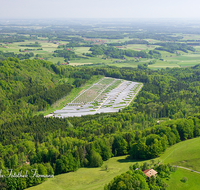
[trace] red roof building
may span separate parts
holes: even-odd
[[[143,172],[146,176],[150,178],[152,176],[156,177],[156,174],[159,173],[152,169],[146,169],[148,170],[144,170]]]

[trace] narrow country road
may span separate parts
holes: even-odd
[[[188,170],[196,173],[200,174],[200,172],[190,169],[185,167],[173,165],[173,167],[176,167]]]

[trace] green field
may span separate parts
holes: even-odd
[[[171,53],[163,51],[160,51],[163,61],[162,61],[158,59],[155,64],[147,66],[152,69],[156,69],[170,67],[181,67],[192,66],[196,65],[200,63],[200,53],[185,53],[180,51],[180,55],[178,55]],[[127,57],[128,62],[118,59],[102,59],[100,55],[99,57],[89,57],[89,59],[77,59],[70,61],[70,65],[78,65],[98,63],[102,63],[106,64],[110,66],[123,67],[133,67],[133,68],[137,67],[138,64],[142,64],[147,63],[151,61],[150,59],[141,58],[139,62],[135,62],[135,59],[133,58]],[[141,49],[143,47],[145,51],[146,46],[145,48],[146,45],[138,45],[137,43],[137,45],[133,45],[131,49],[137,50],[140,46]],[[84,51],[84,49],[80,49],[79,51]],[[134,60],[130,63],[129,62],[130,60]],[[49,61],[51,61],[50,58]],[[148,51],[150,50],[149,48]]]
[[[107,64],[110,66],[123,67],[129,67],[136,68],[138,64],[137,62],[132,62],[134,63],[115,63]]]
[[[199,40],[200,39],[200,35],[194,34],[181,34],[182,37],[183,35],[183,40]]]
[[[160,160],[164,163],[169,163],[173,165],[176,165],[186,167],[200,172],[200,138],[194,138],[196,139],[186,140],[174,145],[166,150],[165,153],[158,159]]]
[[[129,166],[136,161],[127,159],[126,160],[127,156],[122,156],[118,157],[114,157],[104,162],[104,165],[100,168],[81,168],[77,171],[64,174],[56,176],[53,178],[48,180],[42,184],[28,189],[33,190],[41,190],[39,189],[48,190],[84,190],[88,189],[95,190],[103,190],[104,185],[112,180],[116,176],[128,170]],[[186,167],[200,171],[200,138],[197,138],[189,140],[183,141],[174,145],[166,150],[165,153],[158,158],[157,157],[154,162],[169,163],[172,165],[177,165]],[[176,172],[171,174],[169,181],[165,182],[169,184],[169,190],[185,190],[189,189],[198,190],[200,185],[200,174],[196,173],[186,170],[182,169],[178,169]],[[184,177],[188,177],[188,182],[184,183],[180,181]],[[102,169],[106,164],[108,167],[108,172]],[[140,164],[146,161],[139,161]],[[146,160],[149,162],[151,160]]]
[[[175,62],[171,62],[161,61],[157,61],[155,64],[151,65],[148,66],[148,67],[153,69],[158,68],[174,67],[181,67]]]
[[[18,42],[13,43],[9,44],[6,44],[7,48],[2,48],[1,46],[1,50],[9,52],[21,53],[19,51],[19,49],[23,50],[28,48],[29,49],[35,49],[35,52],[34,50],[33,53],[51,53],[56,50],[58,45],[53,43],[49,43],[44,41],[40,41],[38,40],[36,41],[40,43],[42,47],[22,47],[18,45],[24,45],[32,43],[35,43],[35,41]],[[41,50],[37,51],[36,49],[39,49],[37,48],[41,48],[44,50]]]
[[[77,55],[82,55],[84,53],[91,53],[91,51],[89,51],[90,47],[75,47],[74,50]]]
[[[52,57],[48,59],[48,61],[53,62],[55,65],[59,60],[60,62],[61,63],[65,63],[64,58],[62,57]]]
[[[167,190],[198,190],[200,186],[200,174],[195,173],[190,171],[178,168],[176,172],[174,172],[170,175],[170,179],[165,181],[169,186],[168,186]],[[185,183],[180,180],[184,177],[188,178],[187,179],[187,181]]]
[[[150,50],[152,50],[156,48],[156,47],[160,47],[157,45],[153,45],[139,44],[129,44],[122,47],[125,49],[131,49],[137,51],[139,51],[144,50],[148,52]]]
[[[100,168],[82,168],[78,169],[78,171],[59,175],[47,180],[47,181],[37,186],[30,188],[27,189],[31,190],[83,190],[103,190],[105,184],[110,182],[115,176],[127,171],[129,167],[133,162],[131,160],[127,160],[126,157],[128,156],[121,156],[119,157],[114,157],[103,163],[105,164]],[[103,169],[104,165],[108,166],[108,172]]]
[[[104,59],[100,58],[103,56],[98,56],[100,57],[88,57],[88,59],[74,59],[70,61],[70,65],[78,65],[85,64],[89,64],[93,63],[91,64],[101,63],[110,64],[114,62],[115,61],[120,60],[118,59],[112,59],[114,58],[110,59]]]

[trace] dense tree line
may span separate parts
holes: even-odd
[[[25,40],[36,40],[37,38],[38,37],[30,36],[26,36],[22,35],[24,36],[17,34],[0,34],[0,43],[8,43],[21,42],[25,42]]]
[[[37,42],[33,43],[23,45],[19,45],[19,46],[24,47],[42,47],[41,44],[40,44]]]
[[[187,45],[189,44],[181,43],[157,43],[154,45],[158,45],[163,47],[159,47],[155,48],[155,50],[168,51],[166,52],[174,53],[178,50],[182,51],[186,53],[188,53],[188,50],[195,52],[195,51],[194,47]]]
[[[105,55],[106,57],[122,59],[126,58],[124,57],[125,55],[129,57],[135,57],[148,58],[152,58],[152,55],[151,55],[147,53],[145,52],[147,51],[136,51],[128,49],[128,50],[119,49],[112,46],[106,46],[102,45],[96,46],[98,45],[91,47],[90,50],[90,52],[91,50],[93,55]]]
[[[0,51],[0,60],[4,60],[10,57],[17,58],[21,60],[25,59],[29,59],[29,58],[34,56],[34,54],[32,52],[28,53],[23,53],[25,54],[19,53],[21,54],[16,54],[13,52],[6,52]]]
[[[81,56],[76,55],[74,51],[65,49],[63,50],[55,50],[53,56],[56,57],[64,57],[66,59],[71,60],[75,58],[81,58]]]
[[[59,45],[58,48],[67,48],[80,47],[92,47],[92,44],[84,43],[81,44],[76,42],[71,42],[65,45]]]

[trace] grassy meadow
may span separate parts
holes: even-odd
[[[93,52],[89,51],[90,47],[75,47],[74,50],[77,55],[82,55],[84,53],[91,53]]]
[[[173,165],[176,165],[186,167],[200,172],[200,138],[197,138],[193,139],[180,142],[167,149],[163,155],[159,158],[160,161],[164,163],[169,163]]]
[[[28,188],[30,190],[42,190],[40,189],[47,190],[99,190],[103,190],[105,184],[110,182],[115,176],[127,171],[129,167],[133,162],[133,161],[125,158],[128,156],[121,156],[119,157],[114,157],[104,162],[104,165],[100,168],[81,168],[77,170],[78,171],[59,175],[47,180],[47,181],[39,185],[34,187]],[[103,168],[106,164],[108,166],[108,170],[107,171]]]
[[[170,175],[170,179],[165,181],[168,185],[168,186],[167,190],[198,190],[200,186],[200,174],[195,173],[190,171],[179,168],[178,168],[176,172],[174,172]],[[186,182],[182,182],[181,179],[184,177],[188,178]]]
[[[35,41],[29,41],[21,42],[17,42],[4,45],[8,48],[2,48],[2,46],[0,50],[2,50],[6,52],[11,52],[20,53],[19,50],[19,49],[23,50],[28,48],[29,49],[36,49],[33,51],[32,52],[36,54],[37,53],[51,53],[56,50],[58,45],[53,43],[49,43],[46,41],[42,41],[38,40],[36,41],[40,43],[42,47],[23,47],[18,45],[24,45],[32,43],[35,43]],[[40,48],[41,48],[44,50],[36,50]]]
[[[123,48],[125,49],[129,49],[133,50],[138,51],[144,50],[148,52],[150,50],[152,50],[156,48],[156,47],[160,47],[157,45],[153,45],[139,44],[127,44],[129,45],[124,45]]]

